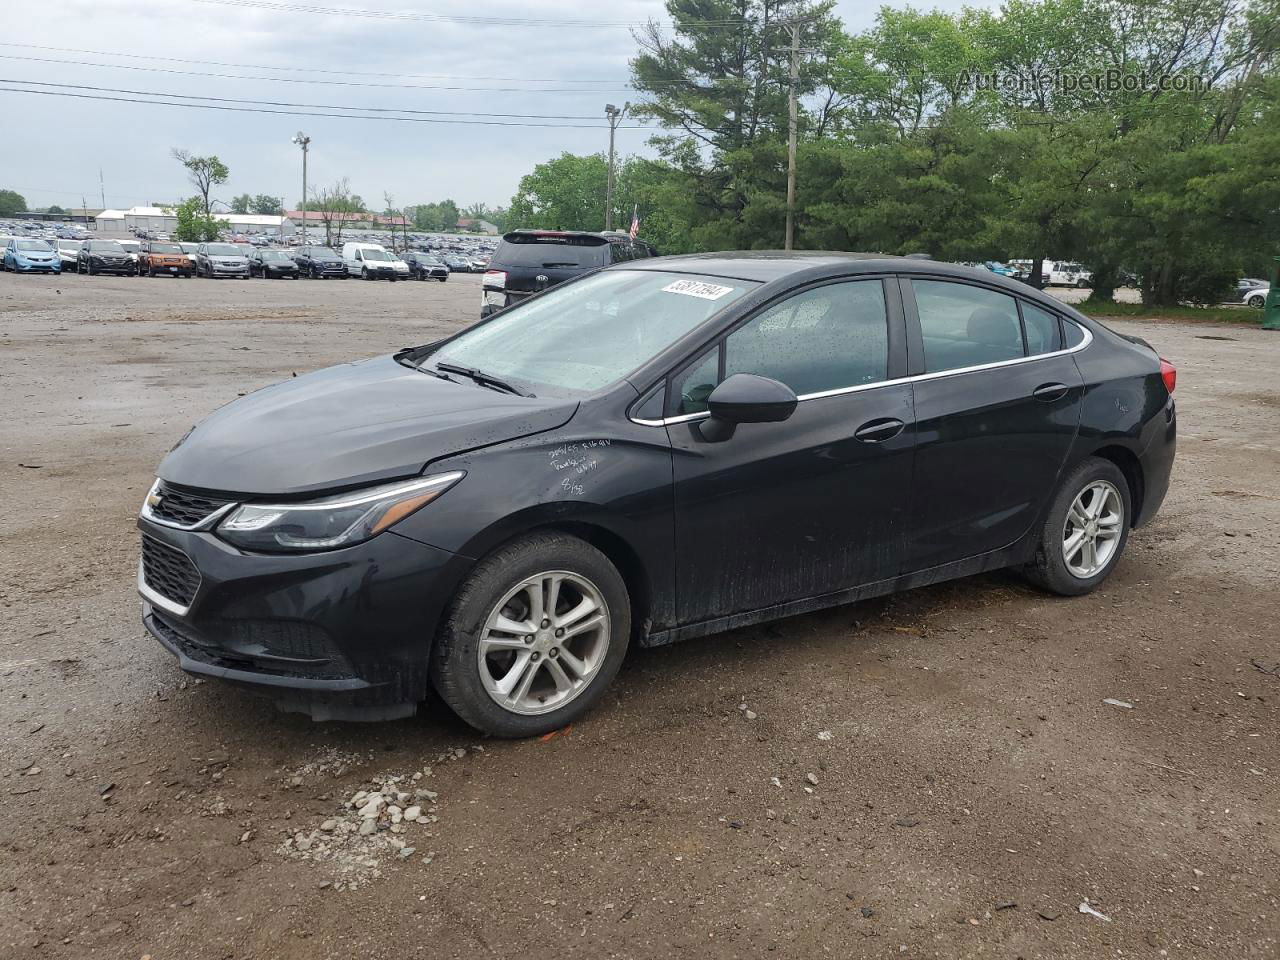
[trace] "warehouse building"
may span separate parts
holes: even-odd
[[[111,232],[125,233],[140,230],[171,233],[177,228],[177,218],[172,209],[152,206],[135,206],[126,210],[108,209],[96,214],[95,221],[102,227]],[[294,222],[285,216],[245,214],[215,211],[214,215],[219,219],[229,221],[231,231],[243,233],[274,233],[287,236],[295,232]]]

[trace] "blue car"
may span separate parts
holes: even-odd
[[[47,272],[57,274],[61,272],[61,257],[50,244],[43,240],[20,238],[10,238],[4,250],[3,269],[18,272]]]
[[[1010,267],[1002,263],[995,261],[986,261],[983,265],[986,269],[997,275],[1011,278],[1016,276],[1017,271]]]

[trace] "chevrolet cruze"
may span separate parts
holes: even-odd
[[[751,253],[653,259],[623,263],[568,281],[441,341],[311,373],[235,400],[194,427],[164,459],[141,512],[142,551],[138,577],[145,626],[187,671],[253,688],[316,718],[388,718],[410,714],[432,686],[467,723],[498,736],[527,736],[560,727],[599,701],[631,645],[659,645],[1002,567],[1016,567],[1047,591],[1072,596],[1096,589],[1119,563],[1130,532],[1156,514],[1167,491],[1175,448],[1175,369],[1141,339],[1123,336],[1035,290],[984,271],[908,258]]]

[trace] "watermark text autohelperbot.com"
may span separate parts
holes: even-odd
[[[1116,92],[1144,93],[1161,92],[1202,92],[1208,85],[1202,76],[1184,73],[1160,74],[1141,73],[1111,68],[1106,70],[1090,72],[1076,72],[1053,70],[1024,72],[1018,71],[963,72],[959,78],[960,88],[1003,93],[1029,93],[1039,91],[1056,91],[1065,93]]]

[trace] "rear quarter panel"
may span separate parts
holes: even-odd
[[[1157,511],[1167,489],[1176,448],[1176,420],[1173,397],[1166,390],[1159,368],[1159,358],[1153,349],[1129,341],[1100,325],[1090,324],[1095,341],[1074,357],[1084,380],[1080,427],[1070,466],[1106,447],[1120,447],[1134,454],[1142,468],[1141,505],[1134,525],[1145,523]]]

